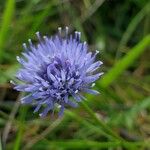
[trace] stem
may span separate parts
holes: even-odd
[[[71,111],[67,110],[66,109],[65,114],[69,117],[70,117],[74,119],[76,119],[76,121],[77,121],[81,124],[85,125],[84,126],[89,128],[90,129],[94,130],[95,132],[107,137],[108,139],[112,139],[112,136],[111,136],[105,132],[98,126],[96,126],[87,121],[81,117],[77,114]]]
[[[139,147],[143,146],[148,148],[149,147],[148,144],[143,141],[139,142],[123,142],[119,141],[109,142],[90,141],[91,140],[61,140],[53,141],[43,140],[43,142],[44,143],[40,145],[36,144],[34,148],[41,149],[39,148],[43,148],[43,144],[46,146],[48,146],[45,148],[49,149],[54,148],[52,149],[60,147],[66,149],[84,149],[89,148],[87,149],[91,148],[89,149],[97,148],[95,149],[100,148],[98,149],[103,148],[115,148],[115,149],[119,147],[126,148],[131,148],[133,150],[137,147],[139,148]]]
[[[85,102],[86,101],[80,103],[82,107],[86,110],[91,117],[92,118],[94,119],[96,123],[104,129],[106,133],[108,133],[116,139],[120,140],[120,141],[124,140],[114,132],[110,129],[112,128],[108,128],[110,127],[108,126],[101,121],[92,110]]]

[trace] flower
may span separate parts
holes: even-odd
[[[64,33],[61,28],[58,28],[58,34],[54,36],[49,37],[45,36],[41,37],[38,31],[36,34],[40,43],[34,45],[29,38],[29,46],[23,44],[24,50],[26,51],[22,53],[22,57],[17,56],[17,61],[21,64],[22,68],[16,73],[16,78],[22,82],[13,83],[16,90],[26,92],[29,94],[21,99],[22,104],[30,104],[35,105],[34,113],[42,109],[40,116],[42,117],[46,116],[49,111],[54,111],[55,107],[58,106],[60,107],[59,115],[62,115],[66,106],[76,107],[79,102],[85,99],[81,93],[86,92],[84,93],[98,94],[98,92],[90,88],[96,84],[94,83],[103,73],[95,73],[95,72],[103,62],[99,61],[95,62],[95,58],[98,52],[97,50],[94,55],[88,51],[88,47],[86,42],[81,42],[80,39],[81,33],[76,31],[74,35],[68,35],[68,28],[67,26]]]

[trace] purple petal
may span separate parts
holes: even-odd
[[[85,89],[87,88],[83,89],[84,92],[95,95],[99,94],[99,92],[95,90],[89,89]]]
[[[21,101],[22,104],[27,104],[32,103],[33,99],[34,98],[30,95],[27,96],[22,98]]]

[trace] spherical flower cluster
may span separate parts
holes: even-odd
[[[82,94],[83,92],[88,93],[95,94],[99,93],[97,91],[90,89],[96,84],[94,83],[103,73],[95,73],[95,72],[103,62],[99,61],[95,62],[95,58],[98,52],[97,50],[94,55],[88,51],[88,47],[86,42],[81,43],[80,39],[81,33],[76,31],[73,35],[68,35],[68,28],[67,26],[64,32],[58,27],[58,34],[54,36],[48,37],[47,36],[41,37],[38,31],[36,34],[40,43],[34,45],[29,39],[29,46],[26,46],[26,44],[22,44],[25,50],[22,54],[22,57],[17,56],[17,60],[22,65],[21,69],[17,72],[16,76],[21,82],[14,83],[14,89],[28,93],[28,95],[22,98],[21,101],[24,104],[31,104],[35,106],[34,112],[41,110],[40,116],[42,117],[46,116],[49,111],[54,111],[54,108],[59,106],[60,108],[59,115],[62,115],[66,106],[76,107],[79,102],[85,99]]]

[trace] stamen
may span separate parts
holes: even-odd
[[[10,84],[16,85],[14,84],[16,83],[12,80],[10,80]]]
[[[58,29],[59,36],[61,36],[62,30],[61,26],[60,28],[59,26]]]
[[[26,43],[23,43],[23,47],[25,51],[26,50],[27,52],[28,49]]]
[[[33,45],[31,39],[28,39],[28,41],[31,47]]]
[[[96,50],[96,54],[100,53],[98,52],[100,51]]]
[[[75,33],[75,39],[77,39],[78,32],[76,30]]]
[[[94,83],[90,86],[93,87],[95,86],[95,83]]]
[[[37,34],[36,35],[40,42],[41,39],[39,31],[35,33]]]
[[[45,39],[48,37],[44,36],[42,37]]]
[[[82,44],[86,45],[88,43],[86,41]]]
[[[102,76],[104,73],[104,72],[102,72],[98,74],[100,75],[98,76]]]
[[[78,90],[76,90],[75,93],[76,95],[78,92]]]
[[[80,40],[81,36],[81,32],[78,32],[78,40]]]
[[[68,35],[69,28],[66,26],[66,35]]]
[[[17,61],[20,62],[20,57],[18,56],[16,56]]]

